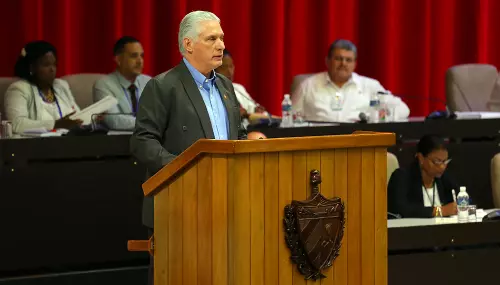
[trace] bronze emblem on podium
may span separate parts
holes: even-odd
[[[285,229],[285,239],[288,247],[291,251],[291,258],[292,262],[297,264],[298,271],[305,276],[306,280],[315,280],[326,277],[321,271],[331,266],[334,260],[339,254],[344,231],[345,222],[344,205],[340,198],[336,197],[332,199],[325,198],[319,191],[319,185],[321,181],[320,171],[313,169],[310,173],[311,195],[308,200],[302,201],[294,201],[285,207],[284,225]]]

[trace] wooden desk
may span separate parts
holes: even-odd
[[[67,137],[0,140],[0,277],[52,272],[63,272],[144,264],[145,254],[128,252],[126,246],[127,239],[139,239],[147,237],[147,230],[141,224],[142,192],[141,185],[145,177],[145,168],[132,159],[129,153],[129,136],[96,136],[92,137]]]
[[[440,224],[434,219],[428,219],[428,225],[420,226],[394,227],[394,223],[405,223],[404,219],[397,221],[392,220],[388,222],[389,285],[409,284],[424,284],[428,285],[439,284],[486,284],[498,282],[498,273],[497,262],[500,257],[500,222],[483,222],[458,224],[459,223]]]

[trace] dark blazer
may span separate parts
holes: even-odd
[[[388,186],[388,211],[395,214],[399,214],[405,218],[425,218],[432,217],[433,207],[424,207],[422,188],[423,184],[422,180],[420,167],[417,160],[407,168],[400,168],[392,173]],[[457,184],[450,178],[449,174],[445,171],[443,175],[435,180],[441,203],[443,205],[453,202],[452,189],[458,192],[459,188]]]
[[[192,76],[182,60],[176,67],[155,77],[148,82],[141,95],[136,120],[135,130],[131,138],[130,145],[132,154],[142,163],[146,165],[148,171],[147,178],[152,176],[198,140],[204,138],[215,139],[208,112],[201,95]],[[216,84],[227,112],[229,127],[229,140],[246,139],[246,130],[242,128],[238,102],[231,81],[217,73]],[[153,198],[145,197],[143,205],[143,224],[150,228],[154,228],[154,221]]]

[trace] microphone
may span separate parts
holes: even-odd
[[[395,213],[387,212],[387,219],[400,219],[403,217],[399,214]]]
[[[265,111],[264,111],[267,115],[269,121],[268,125],[270,128],[273,124],[273,118],[271,114],[269,112]]]
[[[269,113],[265,114],[257,113],[253,113],[249,115],[248,120],[251,126],[254,127],[277,127],[279,126],[281,122],[281,118],[273,116]]]
[[[443,110],[439,111],[439,110],[431,113],[424,119],[428,120],[445,119],[456,119],[457,117],[457,115],[453,112],[451,112],[447,110]]]
[[[358,116],[359,118],[358,124],[359,123],[361,123],[366,124],[368,122],[368,118],[366,114],[364,112],[360,112]]]

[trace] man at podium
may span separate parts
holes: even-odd
[[[179,50],[183,57],[182,61],[174,68],[157,76],[148,82],[140,98],[139,106],[136,118],[135,130],[131,138],[131,151],[136,158],[148,168],[148,178],[157,172],[199,139],[210,139],[233,140],[246,138],[246,131],[241,125],[239,106],[231,81],[222,75],[216,74],[214,70],[222,64],[224,45],[224,34],[220,25],[220,20],[214,13],[202,11],[195,11],[186,15],[180,23],[178,38]],[[143,205],[143,224],[153,231],[154,224],[153,197],[145,197]]]

